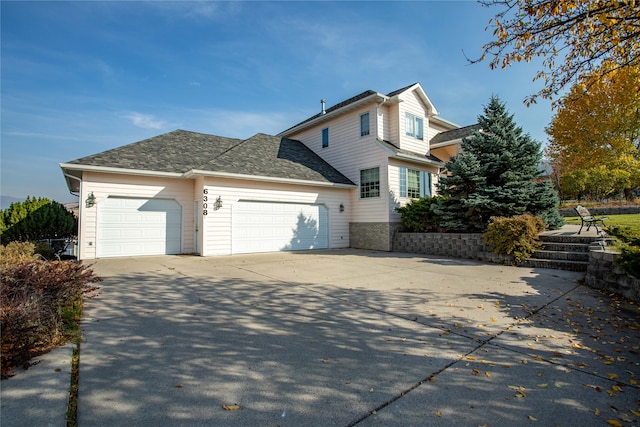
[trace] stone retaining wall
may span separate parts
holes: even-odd
[[[498,255],[490,252],[483,242],[483,235],[480,233],[415,233],[397,232],[394,237],[393,246],[393,251],[400,252],[445,256],[486,261],[502,264],[513,264],[513,258],[506,255]]]
[[[602,216],[606,215],[629,214],[636,214],[640,213],[640,206],[624,206],[622,207],[608,207],[588,208],[589,212],[593,215]],[[560,216],[567,217],[577,216],[575,209],[571,208],[564,209],[559,209]]]
[[[588,286],[606,291],[615,293],[635,302],[640,302],[640,280],[629,275],[618,266],[614,261],[620,253],[604,250],[591,250],[589,256],[589,263],[585,281]]]

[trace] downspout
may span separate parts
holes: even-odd
[[[80,178],[67,174],[69,173],[63,172],[64,176],[67,178],[69,178],[77,180],[81,185],[82,181]],[[80,194],[74,194],[74,192],[70,190],[69,189],[70,194],[76,196],[76,197],[80,197]]]
[[[81,215],[82,203],[79,202],[78,207],[77,235],[76,246],[74,251],[77,259],[79,261],[81,260],[80,247],[80,235],[81,223],[80,219]],[[82,190],[82,181],[80,178],[70,175],[64,171],[63,174],[66,178],[70,178],[78,181],[79,185],[80,192],[75,195],[73,191],[69,190],[70,194],[79,198]]]

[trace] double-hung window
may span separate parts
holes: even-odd
[[[405,121],[405,132],[407,136],[411,136],[421,140],[423,139],[423,120],[422,118],[406,112]]]
[[[325,148],[329,146],[329,128],[326,128],[322,129],[322,148]]]
[[[371,198],[380,196],[380,179],[379,167],[373,168],[360,170],[360,198]]]
[[[411,169],[401,166],[399,179],[400,183],[400,197],[410,198],[431,197],[431,174],[428,172]]]
[[[369,135],[370,131],[369,116],[369,112],[365,113],[360,115],[360,135],[361,137]]]

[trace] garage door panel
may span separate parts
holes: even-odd
[[[236,253],[265,252],[288,250],[299,250],[328,248],[328,217],[326,209],[323,205],[310,205],[285,203],[239,202],[233,208],[232,251]]]
[[[98,257],[133,256],[144,255],[177,254],[181,252],[181,221],[182,213],[180,205],[174,200],[160,199],[141,199],[109,198],[99,205],[98,214],[98,226],[97,251]]]

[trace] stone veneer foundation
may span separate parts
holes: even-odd
[[[349,230],[350,246],[353,248],[386,251],[393,251],[393,238],[396,231],[402,227],[402,223],[374,222],[367,222],[365,223],[350,223]]]

